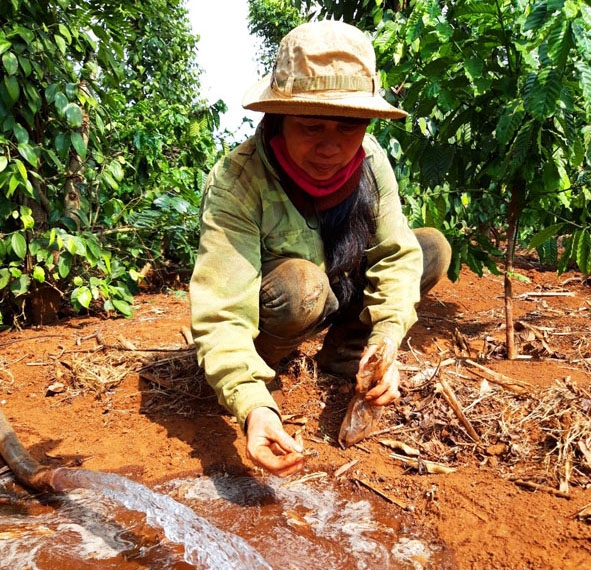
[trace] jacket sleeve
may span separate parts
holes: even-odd
[[[361,320],[372,327],[369,343],[374,343],[385,337],[389,337],[398,347],[406,334],[417,319],[415,308],[420,299],[420,281],[422,273],[422,250],[402,211],[396,178],[385,152],[373,137],[368,137],[370,166],[374,174],[380,196],[375,245],[367,250],[368,266],[366,274],[368,283],[364,293],[364,308],[361,314]]]
[[[259,293],[261,281],[261,242],[259,224],[261,205],[258,192],[254,192],[235,171],[237,167],[227,157],[225,164],[217,163],[209,177],[202,203],[200,244],[190,285],[191,321],[199,365],[204,369],[207,381],[214,389],[221,404],[234,414],[243,430],[248,414],[256,407],[268,407],[279,411],[265,384],[274,378],[274,371],[263,361],[254,348],[254,339],[258,333],[259,315]]]

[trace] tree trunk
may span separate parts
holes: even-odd
[[[70,158],[67,176],[64,187],[64,195],[63,202],[65,215],[72,219],[76,224],[77,228],[80,229],[80,219],[78,212],[81,208],[81,199],[80,192],[77,185],[83,181],[82,171],[83,167],[83,163],[81,158],[75,150],[71,148],[70,153]],[[85,109],[82,109],[83,115],[82,124],[79,131],[82,136],[86,147],[88,147],[90,119]],[[79,88],[83,92],[86,88],[86,80],[82,79]]]
[[[504,283],[506,334],[506,341],[507,357],[510,361],[516,359],[518,355],[515,343],[515,337],[513,311],[512,277],[514,270],[514,262],[515,246],[518,224],[521,208],[521,198],[524,190],[523,185],[515,184],[510,191],[511,193],[508,216],[507,243],[506,250]]]

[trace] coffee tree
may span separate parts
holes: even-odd
[[[591,10],[585,2],[576,0],[504,1],[485,3],[467,0],[445,5],[429,0],[416,2],[410,14],[385,13],[376,37],[380,66],[391,94],[412,114],[407,123],[387,130],[391,146],[404,161],[408,183],[406,190],[413,207],[424,223],[434,223],[445,230],[456,253],[453,272],[456,276],[463,261],[479,274],[483,263],[496,270],[494,258],[500,241],[504,244],[508,357],[516,357],[512,331],[511,279],[516,275],[512,264],[517,243],[538,247],[542,260],[556,250],[556,238],[561,235],[564,245],[558,269],[563,270],[569,261],[575,261],[583,273],[591,274],[591,238],[589,166],[591,159]]]
[[[484,267],[499,273],[498,262],[504,255],[508,357],[514,357],[511,281],[519,276],[512,265],[516,246],[536,248],[542,262],[552,262],[560,273],[574,262],[584,274],[591,274],[591,182],[589,172],[591,148],[591,10],[584,0],[498,0],[493,3],[467,0],[445,3],[430,0],[403,2],[353,0],[301,1],[303,6],[319,5],[322,16],[338,16],[361,25],[373,35],[383,87],[392,103],[400,105],[411,114],[406,121],[374,124],[374,131],[393,157],[409,215],[414,225],[432,225],[442,229],[453,246],[454,256],[450,277],[455,280],[463,263],[481,276]]]

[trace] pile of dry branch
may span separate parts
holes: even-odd
[[[502,375],[470,359],[453,358],[434,366],[424,363],[420,367],[406,367],[406,376],[402,384],[402,397],[398,405],[389,408],[386,422],[396,427],[389,431],[396,437],[381,443],[395,448],[399,441],[400,461],[410,454],[416,456],[412,463],[427,471],[454,469],[475,461],[490,466],[523,486],[534,488],[545,486],[559,495],[569,495],[569,485],[587,485],[591,483],[591,394],[567,378],[548,388],[535,388],[525,382]],[[432,467],[429,461],[436,462]]]

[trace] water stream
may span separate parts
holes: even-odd
[[[0,569],[21,570],[150,569],[157,570],[220,569],[325,570],[330,567],[345,570],[395,569],[400,570],[448,570],[453,568],[449,554],[436,538],[416,527],[393,506],[372,497],[349,496],[323,473],[301,479],[287,480],[271,477],[264,479],[223,475],[172,480],[153,490],[116,475],[80,470],[57,469],[55,478],[56,488],[67,492],[45,500],[17,497],[13,488],[0,486]]]
[[[162,529],[168,540],[184,547],[184,560],[196,568],[216,570],[235,570],[239,568],[246,570],[272,570],[271,566],[245,541],[234,534],[222,531],[210,523],[206,519],[195,514],[191,509],[168,496],[155,492],[144,486],[118,475],[81,469],[71,470],[61,468],[54,471],[53,484],[56,491],[73,491],[81,489],[91,490],[119,503],[128,509],[144,513],[148,524]],[[82,527],[78,526],[75,530],[84,539]],[[60,531],[68,530],[63,523],[58,526]],[[37,534],[43,535],[42,526]],[[2,556],[3,561],[8,558]],[[14,566],[9,567],[16,570]]]

